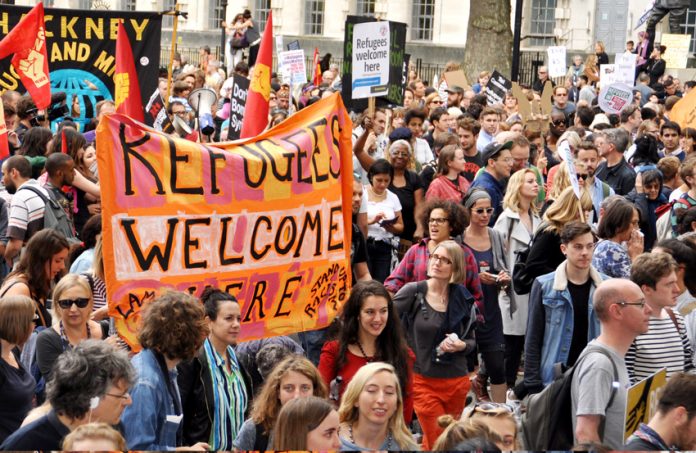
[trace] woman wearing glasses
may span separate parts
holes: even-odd
[[[474,298],[464,285],[460,284],[464,279],[465,266],[462,246],[451,240],[445,240],[437,245],[429,256],[426,280],[406,284],[394,297],[394,302],[400,315],[409,344],[416,356],[414,371],[414,407],[424,433],[423,448],[428,451],[443,429],[437,423],[438,417],[443,414],[458,415],[463,410],[470,385],[468,374],[467,355],[475,349],[474,330],[477,317]]]
[[[443,102],[438,93],[434,92],[425,97],[425,105],[428,110],[428,117],[438,108],[442,107]]]
[[[403,232],[404,226],[402,215],[402,206],[397,196],[388,189],[394,177],[394,168],[389,162],[383,159],[379,159],[370,166],[367,176],[370,183],[364,190],[364,196],[367,201],[368,230],[367,245],[369,260],[369,267],[370,273],[375,280],[383,282],[397,263],[396,251],[398,247],[399,235]]]
[[[503,237],[499,232],[488,226],[493,210],[490,194],[482,189],[473,189],[468,195],[464,203],[465,208],[469,211],[471,221],[462,236],[462,240],[473,252],[477,264],[484,297],[484,323],[479,326],[476,333],[478,349],[482,356],[483,363],[477,376],[472,383],[478,400],[487,400],[492,397],[494,402],[505,402],[506,392],[506,378],[504,366],[504,356],[505,346],[502,317],[498,301],[498,292],[509,291],[511,280],[506,259],[506,252]],[[489,375],[491,382],[491,396],[489,397],[486,387]]]
[[[48,380],[57,357],[65,351],[88,339],[104,339],[109,329],[105,332],[100,324],[90,319],[92,312],[93,299],[90,287],[86,278],[75,274],[68,274],[59,281],[53,292],[53,303],[52,312],[53,326],[40,332],[36,341],[36,356],[37,364],[42,375]]]
[[[457,203],[461,203],[469,188],[470,184],[461,174],[465,169],[467,163],[465,159],[463,150],[457,145],[447,145],[442,148],[438,156],[437,176],[429,186],[426,196],[426,202],[435,199],[449,200]]]

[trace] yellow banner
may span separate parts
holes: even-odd
[[[208,284],[237,296],[242,310],[241,341],[320,328],[328,325],[350,293],[351,273],[350,261],[352,172],[351,122],[338,94],[312,105],[255,138],[219,144],[198,144],[164,134],[119,114],[108,115],[97,128],[97,150],[102,199],[104,262],[110,315],[116,318],[118,332],[135,348],[140,308],[166,289],[188,291],[198,297]]]
[[[625,431],[625,440],[636,431],[640,423],[648,423],[657,410],[659,396],[658,391],[667,384],[666,370],[664,368],[636,384],[628,389]]]

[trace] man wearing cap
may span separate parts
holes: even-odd
[[[454,85],[445,90],[447,94],[447,101],[446,103],[447,107],[459,107],[462,100],[464,96],[464,91],[462,87]]]
[[[491,197],[491,203],[494,210],[489,222],[489,226],[493,227],[498,217],[503,212],[504,184],[505,180],[509,177],[512,169],[513,159],[510,150],[513,145],[513,141],[508,141],[502,144],[493,141],[486,146],[481,153],[483,162],[485,163],[485,171],[475,178],[470,188],[480,187],[486,190]]]

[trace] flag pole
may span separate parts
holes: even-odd
[[[172,80],[173,66],[173,62],[175,54],[179,12],[180,4],[176,1],[174,11],[169,11],[163,14],[169,15],[173,14],[173,25],[171,46],[170,53],[170,59],[168,67],[167,87],[166,96],[164,102],[165,109],[167,109],[169,104],[169,99],[171,91]]]

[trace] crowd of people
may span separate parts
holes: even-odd
[[[134,354],[119,336],[108,314],[102,250],[102,220],[94,128],[103,115],[115,112],[113,101],[102,101],[85,128],[65,118],[52,133],[47,112],[37,109],[30,97],[6,90],[2,96],[12,156],[3,161],[0,197],[0,274],[0,449],[5,450],[395,450],[515,450],[527,447],[520,429],[529,396],[544,392],[564,368],[575,367],[571,391],[574,436],[567,441],[581,449],[667,450],[696,448],[696,380],[693,354],[696,347],[696,131],[669,120],[672,107],[696,82],[682,82],[665,72],[659,43],[646,57],[642,40],[637,47],[639,63],[633,101],[617,114],[606,114],[597,106],[598,65],[609,62],[602,43],[585,59],[575,56],[563,82],[553,86],[553,111],[532,126],[519,112],[519,99],[509,92],[501,104],[490,105],[486,94],[491,72],[483,71],[471,89],[441,82],[433,87],[411,70],[402,105],[354,113],[351,265],[354,282],[350,296],[329,328],[239,343],[242,326],[241,306],[234,295],[209,286],[200,295],[166,291],[144,307],[138,338],[142,350]],[[177,64],[168,114],[190,121],[194,116],[187,100],[192,89],[205,86],[221,94],[220,113],[230,96],[231,80],[203,48],[199,68]],[[338,67],[325,58],[322,80],[294,92],[274,78],[270,98],[269,128],[322,98],[341,90]],[[656,401],[655,416],[624,439],[627,388],[665,368],[668,380]],[[227,26],[235,74],[248,75],[261,39],[247,10]],[[528,101],[538,100],[550,77],[542,66],[534,85],[521,87]],[[224,121],[218,121],[212,142],[226,138]],[[459,69],[452,61],[446,71]]]

